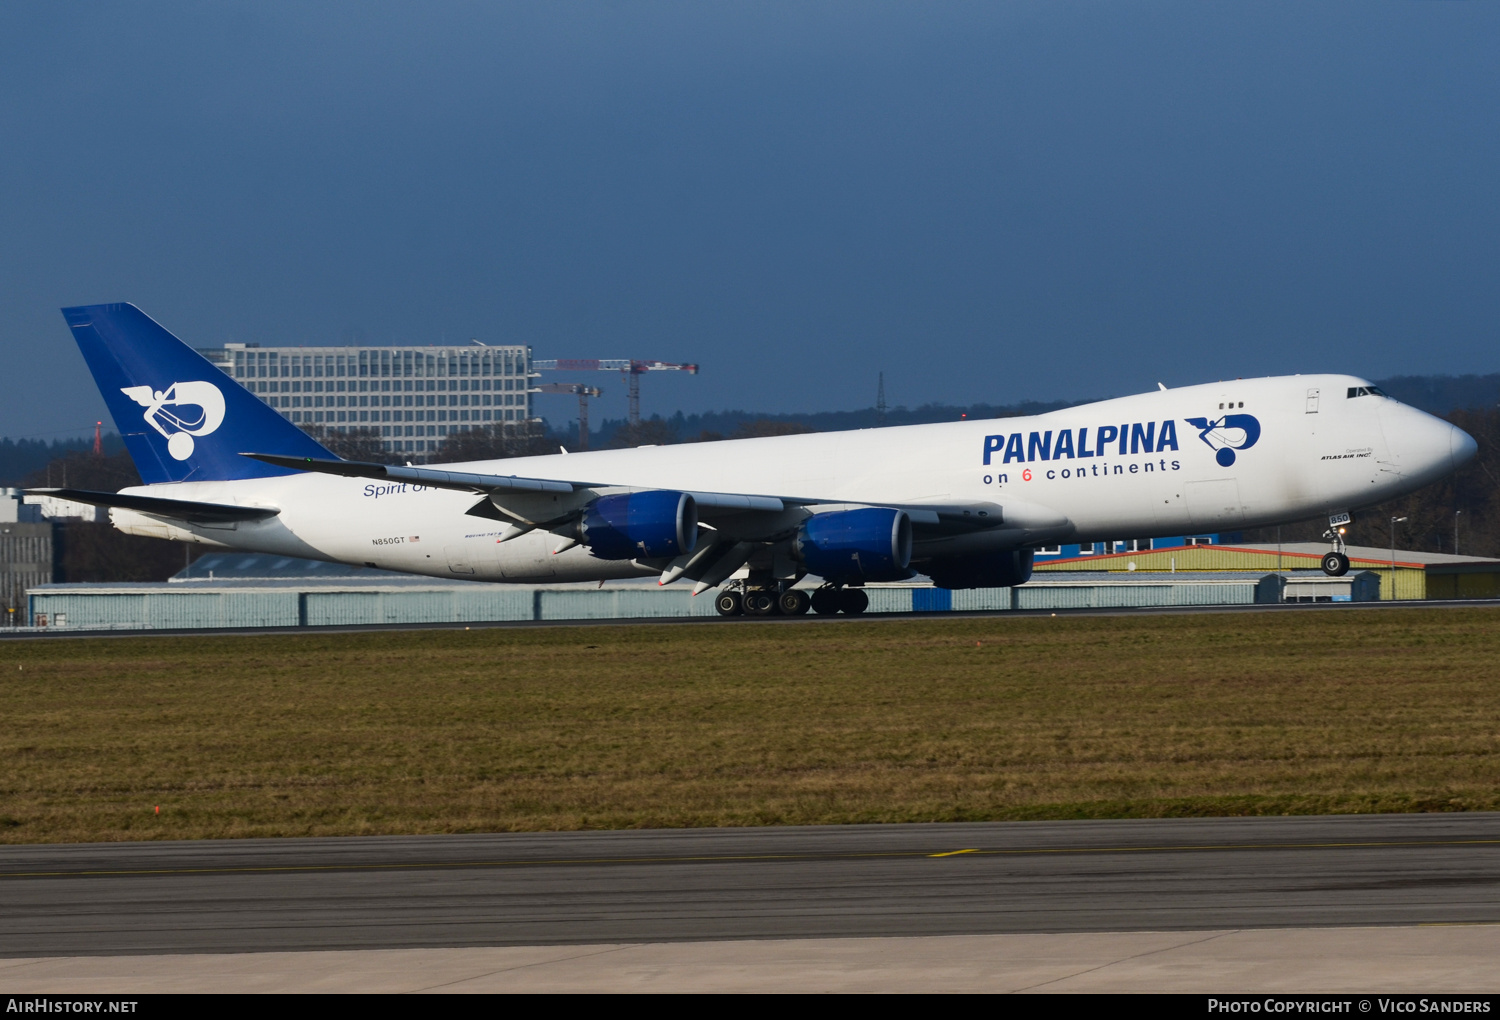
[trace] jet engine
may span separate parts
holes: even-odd
[[[913,576],[909,564],[912,548],[912,530],[909,517],[901,510],[886,508],[863,508],[817,514],[805,521],[800,528],[794,544],[794,551],[808,571],[836,583],[901,580]]]
[[[925,571],[936,587],[950,589],[1009,587],[1023,584],[1031,578],[1034,554],[1032,549],[1017,549],[1004,552],[998,552],[959,557],[934,559],[927,566]]]
[[[579,524],[578,540],[589,548],[595,557],[611,560],[674,557],[693,551],[697,541],[698,521],[696,503],[690,494],[670,490],[654,490],[602,496],[588,505]]]

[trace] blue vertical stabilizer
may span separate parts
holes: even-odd
[[[330,452],[130,303],[67,307],[63,312],[144,483],[242,479],[295,473],[239,455],[244,451],[337,460]]]

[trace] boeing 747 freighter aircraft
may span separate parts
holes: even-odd
[[[1341,375],[1278,377],[1165,389],[1034,416],[422,467],[350,462],[337,458],[131,304],[104,304],[62,310],[145,484],[118,492],[33,490],[110,508],[112,524],[125,533],[447,577],[502,582],[578,582],[644,576],[693,584],[695,594],[726,585],[716,597],[723,613],[860,612],[865,606],[862,584],[925,575],[944,588],[1013,586],[1030,579],[1033,547],[1052,543],[1236,529],[1328,515],[1332,519],[1418,488],[1456,469],[1477,452],[1471,436],[1439,419],[1399,403],[1363,379]],[[1323,569],[1336,574],[1349,568],[1336,537]],[[808,574],[827,582],[811,596],[793,585]]]

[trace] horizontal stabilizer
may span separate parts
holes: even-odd
[[[278,515],[280,511],[274,508],[229,505],[66,488],[25,489],[27,495],[48,496],[92,505],[131,510],[156,516],[181,520],[191,523],[222,523],[259,520]]]

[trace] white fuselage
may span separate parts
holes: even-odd
[[[1347,397],[1349,389],[1369,385],[1355,377],[1327,375],[1240,380],[1129,396],[1035,416],[561,455],[453,466],[460,470],[631,487],[767,495],[824,502],[886,505],[992,503],[1003,506],[1007,527],[960,551],[979,550],[984,542],[1014,545],[1214,532],[1301,519],[1378,503],[1442,477],[1473,454],[1473,439],[1446,422],[1380,395]],[[189,526],[118,509],[111,512],[116,526],[131,533],[440,576],[499,581],[582,581],[654,574],[660,566],[597,559],[582,545],[553,556],[557,537],[540,531],[501,544],[502,522],[465,513],[484,497],[466,492],[308,473],[273,478],[144,486],[127,492],[206,502],[276,507],[280,515],[263,521],[221,527]],[[1217,429],[1204,440],[1189,419],[1221,420],[1229,414],[1253,416],[1261,433],[1228,456],[1218,450],[1247,438],[1243,429]]]

